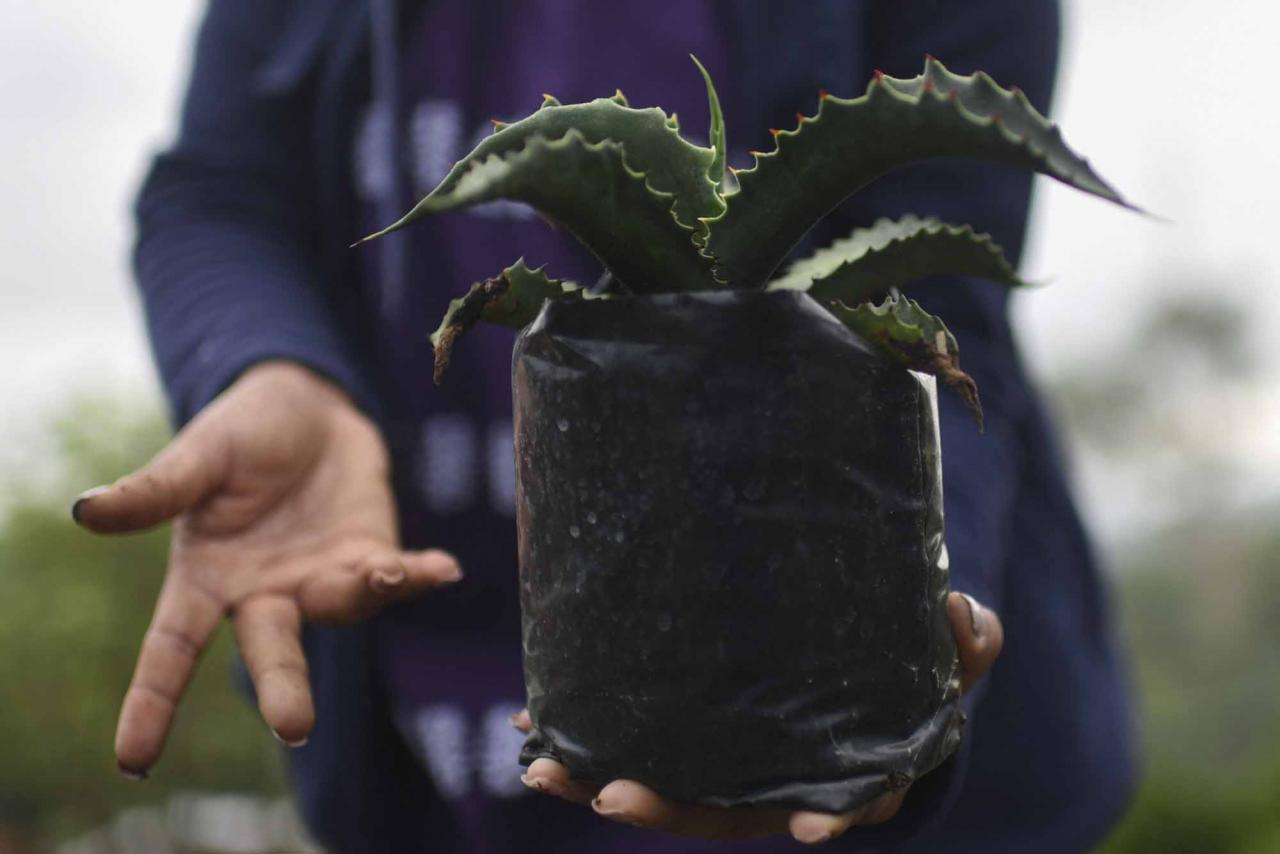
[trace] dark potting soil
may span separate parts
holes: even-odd
[[[943,534],[941,477],[932,382],[888,362],[804,294],[708,292],[549,304],[517,341],[514,366],[520,576],[526,685],[534,727],[520,761],[547,755],[565,764],[575,778],[602,783],[618,778],[638,779],[672,799],[720,805],[774,805],[842,812],[927,773],[958,747],[963,716],[957,707],[958,669],[945,606],[948,585]]]

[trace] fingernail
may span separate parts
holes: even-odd
[[[803,828],[793,834],[794,838],[799,842],[803,844],[819,844],[829,841],[832,837],[830,831],[813,828],[805,829]]]
[[[960,595],[964,598],[969,607],[972,631],[976,639],[983,635],[985,627],[984,625],[985,621],[981,614],[981,608],[973,597],[962,592]]]
[[[597,798],[592,801],[592,808],[599,815],[604,818],[636,827],[644,827],[643,823],[635,817],[623,811],[608,808],[601,804],[600,798]]]
[[[522,783],[529,788],[544,794],[559,796],[564,792],[563,788],[553,782],[542,777],[532,777],[526,774],[522,774],[520,778]]]
[[[293,741],[288,740],[275,730],[271,728],[271,733],[276,740],[287,747],[295,749],[305,746],[308,742],[308,738],[305,736]]]
[[[521,714],[518,712],[511,715],[509,719],[512,726],[520,731],[521,727],[520,726]]]
[[[148,773],[144,770],[135,770],[128,767],[118,761],[117,766],[119,772],[124,778],[133,782],[140,782],[148,778]]]
[[[92,498],[107,491],[108,486],[98,486],[81,493],[73,502],[71,509],[71,515],[74,521],[78,524],[82,521],[82,514],[84,505]]]
[[[443,580],[446,583],[455,583],[461,580],[465,576],[460,566],[455,565],[450,573],[445,576]]]
[[[399,586],[406,579],[406,574],[404,570],[399,568],[381,570],[375,573],[373,579],[376,587],[384,591],[393,589]]]
[[[832,837],[832,832],[827,823],[816,816],[804,816],[793,819],[794,824],[791,829],[792,835],[796,841],[805,844],[817,844],[829,841]]]

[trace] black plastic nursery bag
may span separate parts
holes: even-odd
[[[526,684],[534,727],[520,761],[546,756],[564,763],[576,779],[603,783],[618,778],[638,779],[673,799],[719,805],[781,805],[834,812],[848,810],[935,767],[959,745],[958,669],[944,601],[948,591],[934,381],[889,363],[808,297],[797,292],[707,292],[550,303],[517,340],[514,359],[520,575]]]

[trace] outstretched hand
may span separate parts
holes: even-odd
[[[757,837],[788,833],[802,843],[820,843],[836,838],[855,825],[874,825],[891,819],[899,810],[908,790],[890,791],[851,811],[839,815],[780,809],[722,808],[675,803],[664,798],[643,784],[628,780],[616,780],[601,788],[572,780],[565,766],[550,759],[540,758],[531,763],[522,781],[533,790],[592,807],[599,815],[620,822],[686,836],[728,839]],[[946,602],[960,662],[962,694],[989,670],[1003,647],[1003,629],[998,616],[965,594],[951,593]],[[512,719],[516,726],[526,733],[532,728],[527,709]]]
[[[115,748],[121,772],[140,778],[159,758],[177,706],[206,644],[224,616],[231,620],[241,654],[255,686],[261,713],[277,737],[293,747],[304,743],[314,724],[314,709],[300,637],[302,622],[342,623],[363,619],[387,604],[462,577],[456,559],[442,551],[400,551],[386,449],[377,430],[338,388],[298,365],[273,361],[250,369],[185,428],[148,465],[110,485],[85,492],[73,505],[74,520],[92,532],[111,534],[138,531],[172,520],[174,525],[167,573],[120,713]]]

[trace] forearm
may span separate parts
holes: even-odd
[[[185,422],[247,368],[270,358],[296,361],[333,380],[367,411],[373,406],[367,385],[318,283],[318,277],[304,251],[246,224],[208,216],[170,225],[141,239],[136,256],[136,272],[157,364],[177,422]]]

